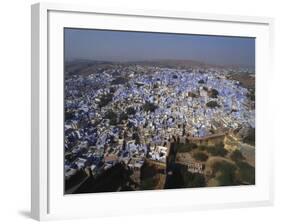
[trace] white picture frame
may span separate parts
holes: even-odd
[[[122,215],[132,214],[177,211],[184,211],[190,209],[203,209],[271,205],[273,201],[273,152],[270,141],[270,134],[263,131],[270,128],[270,112],[265,92],[270,89],[272,72],[273,26],[274,20],[270,18],[209,14],[201,13],[117,9],[102,9],[91,6],[67,5],[62,4],[38,3],[31,6],[32,48],[32,141],[31,156],[32,160],[31,173],[32,180],[31,185],[31,214],[34,219],[41,220]],[[257,155],[256,160],[256,186],[227,187],[196,189],[186,189],[162,191],[87,194],[83,195],[63,195],[63,159],[63,146],[61,142],[63,130],[61,107],[63,100],[63,42],[62,33],[63,27],[97,28],[123,30],[172,32],[173,33],[190,33],[220,35],[248,36],[255,37],[257,41],[256,50],[256,121],[257,125],[256,138]],[[126,210],[121,208],[130,203]]]

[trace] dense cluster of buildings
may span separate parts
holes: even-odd
[[[236,81],[227,78],[221,69],[204,70],[194,69],[189,70],[162,68],[149,68],[148,72],[137,73],[138,70],[128,69],[124,72],[119,68],[87,75],[74,74],[65,77],[65,178],[69,178],[80,169],[88,168],[93,175],[97,175],[121,162],[127,165],[131,169],[140,169],[146,159],[165,163],[169,147],[169,143],[177,138],[202,137],[235,129],[239,127],[255,127],[255,110],[250,107],[250,100],[247,96],[248,90],[244,88]],[[145,67],[140,69],[145,72]]]

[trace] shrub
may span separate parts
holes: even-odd
[[[178,143],[174,145],[176,146],[175,147],[176,151],[180,153],[189,152],[198,146],[194,143],[185,143],[187,144],[182,143]]]
[[[196,152],[194,153],[193,154],[193,158],[199,161],[206,161],[208,159],[208,155],[206,153],[200,152]]]
[[[216,173],[216,177],[215,178],[219,183],[220,186],[226,186],[237,185],[236,172],[237,167],[233,164],[229,162],[225,161],[217,161],[213,166],[214,173]]]
[[[182,173],[184,185],[184,187],[191,187],[189,188],[196,187],[205,187],[206,185],[206,183],[205,178],[203,174],[187,172],[186,173]]]
[[[237,162],[237,167],[238,165],[239,171],[238,176],[241,182],[242,181],[244,183],[251,184],[255,184],[255,168],[246,162],[242,161],[238,161],[240,162]]]
[[[127,114],[129,115],[133,115],[137,112],[136,111],[133,107],[128,107],[126,110]]]
[[[65,120],[71,120],[75,118],[75,112],[71,111],[65,111]]]
[[[236,162],[239,161],[246,159],[245,158],[240,151],[236,150],[232,152],[230,156],[231,159]]]
[[[138,133],[136,132],[134,132],[132,136],[132,139],[135,140],[135,144],[138,144],[139,146],[140,142],[140,137]]]
[[[105,119],[109,119],[110,120],[109,124],[110,122],[110,125],[116,125],[117,123],[117,114],[111,110],[109,111],[105,114]]]
[[[204,151],[208,148],[207,147],[203,145],[199,145],[198,148],[200,151]]]
[[[158,106],[152,103],[148,102],[146,102],[143,106],[143,110],[149,112],[147,111],[154,112],[158,107]]]
[[[108,93],[110,94],[102,95],[100,98],[100,102],[98,103],[99,107],[103,107],[107,105],[108,103],[112,101],[113,95],[112,93]]]
[[[211,146],[207,148],[207,152],[211,154],[213,156],[219,156],[223,157],[227,154],[227,150],[225,150],[223,145],[218,145],[214,146]]]
[[[208,101],[210,102],[206,103],[206,106],[211,108],[220,107],[220,105],[215,101]]]
[[[211,89],[209,92],[209,96],[212,98],[217,98],[217,97],[219,93],[216,89]]]
[[[119,116],[119,120],[120,122],[124,120],[126,121],[128,119],[128,115],[124,112],[122,112]]]
[[[159,84],[155,83],[153,86],[153,89],[155,89],[159,88]]]

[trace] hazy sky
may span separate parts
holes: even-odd
[[[199,61],[212,64],[223,65],[238,65],[255,66],[255,38],[249,38],[212,36],[177,34],[134,32],[95,30],[85,29],[73,29],[65,28],[65,60],[82,59],[102,60],[111,61],[129,61],[146,60],[169,59],[183,59]]]

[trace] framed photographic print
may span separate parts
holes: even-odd
[[[179,12],[98,9],[93,7],[40,3],[32,6],[32,206],[32,217],[39,220],[96,216],[121,215],[141,213],[179,211],[195,209],[268,205],[273,201],[272,180],[272,150],[269,131],[270,113],[266,92],[270,88],[271,72],[272,31],[273,19],[264,18]]]

